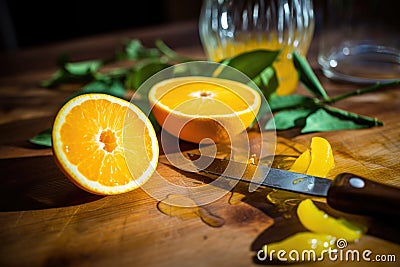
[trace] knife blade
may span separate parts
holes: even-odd
[[[329,206],[337,210],[350,213],[378,217],[400,217],[400,188],[378,183],[351,173],[342,173],[338,175],[332,180],[320,177],[307,175],[279,169],[272,168],[265,166],[220,159],[191,153],[187,153],[189,158],[197,169],[198,171],[230,179],[247,182],[248,183],[315,196],[325,197]]]

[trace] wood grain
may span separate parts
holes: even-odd
[[[163,38],[184,54],[204,57],[197,37],[197,24],[187,23],[97,37],[73,41],[0,56],[0,168],[2,172],[0,183],[0,266],[254,266],[265,263],[256,261],[255,254],[265,243],[279,240],[295,232],[304,230],[294,215],[287,219],[265,197],[272,189],[263,189],[250,194],[245,185],[240,184],[233,190],[243,198],[234,205],[229,203],[232,192],[228,192],[220,199],[205,206],[209,211],[225,220],[225,225],[217,228],[210,227],[198,218],[184,220],[161,213],[157,208],[157,201],[141,189],[115,196],[98,196],[87,193],[74,186],[55,165],[51,149],[42,149],[26,141],[40,131],[51,126],[55,113],[73,88],[64,88],[52,90],[38,87],[38,82],[49,77],[54,70],[56,56],[63,51],[69,51],[74,59],[80,59],[107,56],[112,52],[119,40],[126,37],[140,37],[150,44],[157,38]],[[384,122],[385,126],[368,129],[300,135],[297,130],[278,132],[280,142],[291,142],[302,148],[309,146],[312,136],[322,136],[329,140],[334,150],[335,168],[329,174],[330,178],[343,171],[355,173],[386,184],[400,186],[400,88],[396,87],[339,102],[336,106],[351,111],[378,118]],[[323,201],[317,198],[319,207],[336,216],[343,216],[369,225],[369,233],[358,242],[348,247],[355,249],[370,249],[375,254],[396,255],[397,262],[381,264],[371,261],[368,266],[397,266],[400,259],[399,231],[396,222],[386,222],[345,214],[329,209]],[[321,81],[331,96],[337,95],[361,87],[356,85],[336,83],[324,78],[316,67],[316,48],[314,42],[309,57]],[[188,175],[160,162],[157,172],[176,181],[198,180],[205,182],[205,178],[196,174]],[[365,266],[366,262],[336,262],[324,261],[325,266]],[[183,142],[182,146],[189,150],[194,146]],[[298,92],[308,94],[300,85]],[[311,263],[306,266],[320,266],[321,263]]]

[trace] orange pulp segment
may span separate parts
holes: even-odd
[[[319,137],[313,137],[312,139],[310,148],[301,154],[296,160],[290,169],[290,171],[302,173],[309,175],[321,177],[326,177],[329,172],[334,166],[334,159],[332,149],[330,144],[325,138]]]
[[[291,165],[290,171],[295,172],[302,173],[306,173],[310,163],[311,159],[310,149],[306,149],[296,160],[292,166]]]
[[[84,94],[76,97],[67,102],[59,111],[54,121],[52,135],[54,157],[59,167],[71,181],[81,188],[89,192],[102,195],[117,194],[130,191],[144,184],[152,175],[157,165],[159,149],[156,134],[146,115],[134,105],[125,100],[104,94]],[[129,167],[125,161],[130,161]]]
[[[334,166],[334,158],[332,149],[330,143],[325,138],[319,137],[313,137],[312,139],[310,148],[311,152],[311,160],[308,168],[306,174],[309,175],[322,177],[326,177],[329,172]]]
[[[343,218],[334,218],[318,208],[311,199],[304,199],[299,205],[297,209],[297,214],[300,221],[305,228],[316,233],[327,234],[334,236],[338,238],[344,238],[347,242],[352,242],[360,238],[363,234],[363,229],[348,221]]]
[[[149,99],[152,110],[155,117],[161,126],[170,133],[182,139],[190,142],[199,143],[203,140],[208,138],[217,143],[225,142],[246,129],[255,119],[261,104],[261,96],[256,90],[244,84],[231,80],[209,77],[203,77],[192,76],[188,77],[182,77],[165,80],[153,86],[149,92]]]

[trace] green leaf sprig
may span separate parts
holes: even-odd
[[[140,84],[149,76],[157,72],[161,69],[170,66],[175,63],[175,59],[170,52],[165,49],[166,45],[161,41],[156,42],[159,47],[153,48],[146,48],[137,38],[126,42],[122,51],[117,51],[112,59],[100,60],[96,59],[92,60],[73,62],[69,62],[69,57],[65,54],[59,57],[58,64],[59,68],[50,79],[41,82],[40,86],[48,88],[53,88],[61,84],[72,83],[79,83],[88,84],[75,93],[77,94],[91,92],[108,93],[119,97],[123,97],[126,90],[133,89],[137,89]],[[124,60],[133,62],[126,67],[115,68],[109,71],[100,71],[105,67],[112,63],[116,63]],[[120,86],[115,86],[119,82],[122,86],[125,92],[122,92]]]
[[[274,114],[274,119],[267,122],[264,129],[271,129],[284,130],[296,127],[301,127],[301,133],[319,132],[338,130],[348,130],[366,128],[377,126],[382,126],[383,122],[375,118],[368,117],[333,107],[331,105],[341,100],[378,90],[384,87],[400,85],[400,80],[396,80],[388,83],[376,83],[370,86],[332,98],[330,98],[316,76],[305,58],[295,52],[293,55],[293,61],[295,66],[299,73],[300,80],[307,90],[312,93],[315,97],[309,97],[301,95],[295,94],[283,96],[272,96],[269,100],[270,107]]]
[[[280,51],[256,50],[249,52],[245,52],[234,57],[222,60],[221,64],[238,69],[248,76],[258,87],[267,99],[271,109],[274,113],[274,118],[268,121],[263,127],[268,130],[272,129],[283,130],[295,127],[302,127],[301,133],[349,129],[356,129],[382,125],[384,123],[379,120],[332,107],[332,104],[349,97],[374,91],[388,85],[400,85],[400,80],[385,84],[378,83],[362,89],[333,98],[330,98],[305,58],[296,53],[293,54],[293,62],[299,74],[300,81],[315,97],[311,97],[295,94],[278,97],[275,93],[279,83],[273,63],[277,60]],[[103,93],[125,98],[128,90],[135,90],[150,77],[163,69],[181,63],[197,60],[180,55],[167,46],[162,40],[157,40],[153,48],[146,47],[137,39],[125,41],[123,50],[116,52],[112,59],[98,59],[74,62],[70,62],[67,55],[60,56],[57,64],[59,68],[50,79],[41,82],[40,86],[48,88],[54,88],[62,84],[72,83],[85,84],[80,89],[73,93],[67,100],[80,94],[91,93]],[[51,146],[51,131],[48,129],[29,140],[33,143],[44,146]],[[107,71],[101,70],[110,64],[125,60],[131,62],[128,66],[116,68]],[[218,77],[224,78],[224,68],[218,71]],[[157,122],[151,118],[152,114],[149,115],[155,128],[159,129]]]
[[[33,144],[45,147],[51,147],[52,145],[52,137],[51,139],[52,132],[52,128],[47,128],[49,129],[44,130],[29,140]]]

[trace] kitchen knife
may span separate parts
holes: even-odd
[[[324,178],[302,174],[260,165],[248,164],[229,160],[225,160],[196,154],[188,153],[189,158],[197,169],[201,172],[224,177],[230,179],[238,180],[263,186],[295,192],[315,196],[326,197],[328,205],[337,210],[350,213],[378,217],[391,218],[400,217],[400,188],[393,187],[372,181],[350,173],[341,173],[332,180]]]

